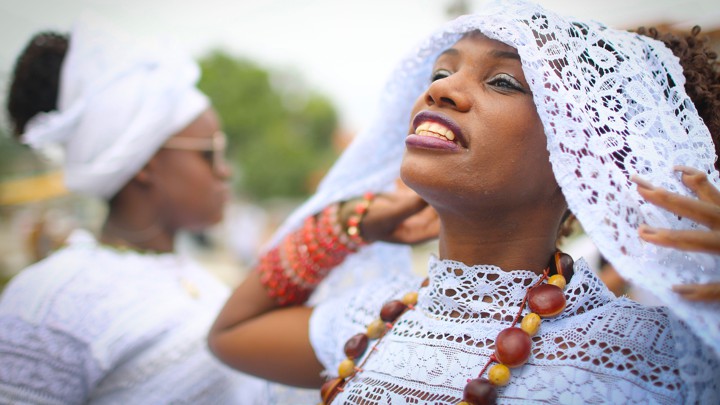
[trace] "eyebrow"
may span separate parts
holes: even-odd
[[[459,51],[457,49],[453,48],[449,48],[445,50],[436,58],[438,59],[443,56],[448,55],[458,55],[459,53]]]
[[[495,49],[495,50],[490,51],[490,56],[497,58],[511,59],[520,61],[521,59],[518,53],[510,51],[506,51],[500,50]],[[443,56],[448,55],[458,55],[459,51],[454,48],[448,48],[439,55],[437,59]]]
[[[507,51],[495,50],[490,51],[491,56],[498,58],[503,58],[512,59],[520,61],[521,60],[519,54],[515,52]]]

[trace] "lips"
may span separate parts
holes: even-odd
[[[465,148],[467,147],[467,143],[458,125],[451,119],[445,115],[437,112],[429,111],[420,111],[414,118],[412,123],[415,133],[410,135],[414,135],[418,137],[430,137],[445,143],[450,143]],[[421,139],[423,141],[429,141],[429,145],[440,145],[433,140]]]

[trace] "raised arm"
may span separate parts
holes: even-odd
[[[417,243],[436,237],[439,231],[439,221],[434,211],[413,192],[400,184],[397,191],[372,198],[367,196],[339,204],[332,204],[316,215],[308,218],[300,229],[289,235],[261,258],[254,270],[234,292],[225,305],[211,329],[208,340],[211,351],[226,364],[241,371],[267,379],[291,385],[306,387],[320,387],[323,381],[319,374],[324,368],[317,359],[309,340],[309,320],[313,309],[301,305],[324,277],[350,254],[363,244],[379,240],[397,243]]]

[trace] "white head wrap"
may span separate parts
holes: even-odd
[[[199,67],[191,59],[171,44],[134,40],[94,17],[85,14],[76,24],[71,32],[69,47],[62,66],[57,111],[37,114],[28,124],[22,140],[34,148],[39,148],[49,144],[61,144],[65,153],[64,177],[67,188],[80,193],[108,199],[120,190],[147,162],[170,136],[187,126],[209,106],[207,98],[195,88],[199,75]]]
[[[720,185],[717,171],[712,167],[716,157],[709,132],[684,89],[685,78],[678,60],[661,42],[628,32],[610,29],[598,23],[567,19],[534,4],[519,2],[501,2],[487,7],[477,14],[459,17],[425,40],[399,64],[386,87],[379,115],[353,142],[320,185],[317,194],[295,212],[280,230],[275,240],[298,226],[304,218],[332,202],[360,195],[363,191],[388,189],[398,176],[412,106],[418,95],[427,88],[435,58],[469,31],[479,30],[489,37],[515,47],[521,57],[524,71],[545,129],[552,168],[569,206],[600,251],[625,278],[649,289],[696,332],[707,343],[720,353],[720,304],[687,302],[671,291],[672,284],[720,281],[720,256],[677,251],[642,242],[636,230],[642,222],[659,228],[696,229],[703,227],[643,201],[628,178],[636,173],[655,185],[683,195],[689,194],[673,170],[674,165],[690,166],[706,172],[714,186]]]

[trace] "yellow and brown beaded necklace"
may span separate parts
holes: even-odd
[[[463,392],[463,400],[456,405],[493,405],[497,399],[497,386],[508,385],[511,376],[510,369],[521,366],[529,359],[532,344],[531,337],[538,333],[542,318],[554,317],[562,313],[566,306],[566,299],[563,293],[566,284],[573,274],[573,259],[568,255],[558,251],[553,256],[540,279],[527,290],[515,318],[510,326],[499,333],[495,340],[495,350],[476,378],[468,380]],[[348,382],[361,372],[371,353],[359,364],[354,363],[366,352],[371,340],[375,340],[371,349],[374,351],[383,338],[404,313],[414,308],[418,298],[418,292],[408,292],[399,300],[393,300],[384,304],[380,312],[380,317],[369,324],[365,333],[356,334],[347,341],[344,347],[344,352],[347,358],[341,362],[338,368],[338,377],[328,381],[321,387],[321,397],[324,405],[329,405]],[[527,304],[531,311],[520,320],[521,315]],[[425,279],[420,288],[428,285],[429,279]],[[481,377],[487,369],[487,378]],[[520,321],[520,327],[515,326]]]

